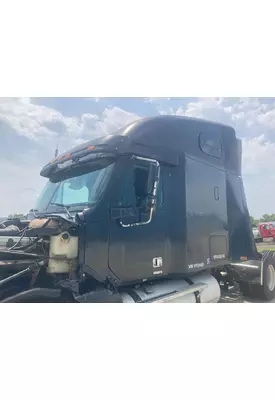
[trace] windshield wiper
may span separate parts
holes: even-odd
[[[49,205],[54,205],[60,207],[61,207],[66,211],[67,215],[70,219],[73,219],[72,215],[70,214],[69,209],[70,205],[66,205],[59,203],[54,202],[50,202]]]

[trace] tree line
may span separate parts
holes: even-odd
[[[250,216],[251,223],[253,227],[256,227],[260,224],[258,223],[267,222],[275,221],[275,214],[264,214],[261,218],[257,219],[252,216]]]
[[[10,214],[9,216],[8,214],[8,219],[25,219],[25,218],[24,214]]]

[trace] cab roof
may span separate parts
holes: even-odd
[[[160,162],[164,162],[176,165],[180,164],[183,156],[189,156],[197,158],[240,175],[241,173],[241,143],[236,137],[235,130],[231,127],[223,124],[200,119],[181,116],[167,115],[156,116],[144,118],[134,121],[110,135],[96,138],[73,148],[59,156],[41,170],[41,176],[47,176],[50,171],[50,166],[63,162],[67,159],[85,155],[92,151],[95,152],[107,152],[117,154],[135,154],[158,159]],[[48,171],[46,175],[42,172],[46,170]]]

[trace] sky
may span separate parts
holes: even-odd
[[[117,129],[138,118],[160,114],[181,115],[202,118],[231,125],[235,128],[237,135],[243,142],[243,177],[249,210],[251,215],[258,217],[265,213],[275,213],[275,124],[275,98],[137,98],[9,98],[0,99],[0,184],[1,188],[0,205],[0,216],[6,216],[11,213],[26,213],[35,203],[36,199],[46,182],[40,175],[41,168],[52,159],[57,145],[62,152],[77,144],[90,140],[94,137],[115,132]]]

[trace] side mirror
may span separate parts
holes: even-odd
[[[157,187],[158,187],[159,179],[160,168],[158,162],[154,162],[149,164],[149,170],[147,188],[147,204],[149,208],[154,208],[156,203]]]
[[[139,221],[131,224],[124,224],[121,220],[120,225],[123,227],[128,227],[147,224],[151,222],[156,203],[158,183],[159,183],[160,171],[160,166],[158,161],[141,157],[135,156],[133,157],[137,164],[145,168],[147,172],[141,179],[141,191],[142,204],[140,207],[140,216]],[[145,217],[145,219],[142,218]]]

